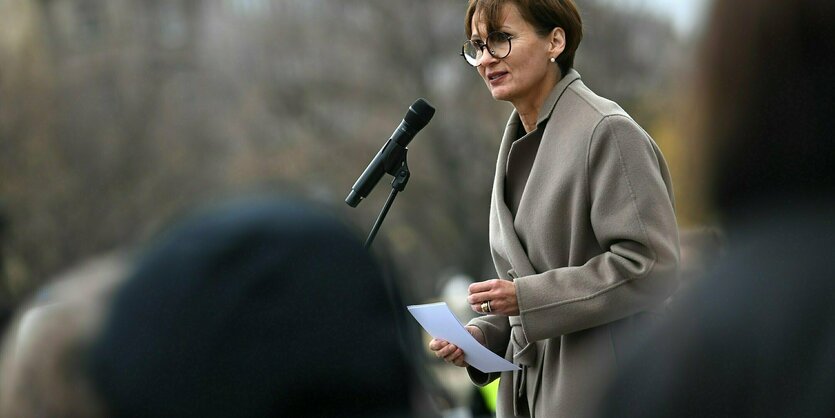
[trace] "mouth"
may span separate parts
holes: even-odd
[[[504,71],[496,71],[498,72],[493,72],[489,74],[487,74],[487,77],[488,81],[492,83],[498,81],[508,74],[508,72]]]

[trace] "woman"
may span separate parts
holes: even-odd
[[[665,162],[656,144],[617,104],[596,95],[586,87],[573,67],[573,57],[582,37],[581,19],[572,0],[470,0],[466,17],[467,40],[462,55],[481,75],[495,100],[510,101],[515,108],[506,127],[499,152],[490,213],[490,243],[498,279],[471,284],[468,301],[476,312],[487,314],[470,322],[466,328],[481,343],[521,367],[519,371],[501,373],[498,398],[498,416],[573,417],[589,415],[632,337],[646,327],[675,287],[674,275],[678,262],[678,240],[670,178]],[[439,357],[458,366],[467,366],[464,352],[447,341],[432,340],[429,347]],[[466,367],[474,384],[485,385],[500,377],[499,373],[485,373]]]

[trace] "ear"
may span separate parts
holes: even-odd
[[[548,36],[549,38],[549,56],[555,58],[560,56],[564,50],[566,46],[566,35],[564,29],[559,27],[557,27],[552,30]]]

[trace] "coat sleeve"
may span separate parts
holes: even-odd
[[[505,357],[511,332],[508,317],[495,315],[490,315],[472,319],[467,325],[475,326],[481,330],[485,338],[485,345],[489,350],[502,357]],[[484,373],[468,365],[467,371],[473,383],[480,386],[485,386],[500,376],[500,373]]]
[[[586,173],[590,210],[589,219],[596,239],[603,252],[581,266],[559,268],[515,280],[522,325],[529,342],[552,338],[612,322],[659,306],[675,289],[679,254],[678,235],[669,176],[662,156],[648,135],[632,120],[625,116],[616,115],[604,117],[594,130],[588,147]]]

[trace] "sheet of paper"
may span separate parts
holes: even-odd
[[[445,302],[407,306],[408,310],[426,331],[434,338],[446,340],[462,349],[464,353],[466,363],[485,373],[515,370],[519,369],[519,367],[492,352],[482,345],[468,332],[451,311]]]

